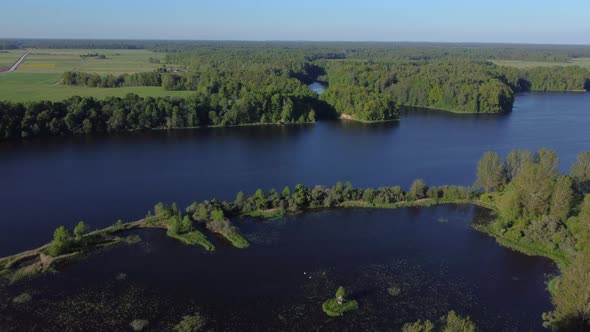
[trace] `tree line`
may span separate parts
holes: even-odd
[[[61,48],[78,49],[146,49],[161,52],[171,53],[182,52],[197,48],[223,49],[227,50],[253,48],[302,49],[313,57],[366,58],[370,56],[374,58],[385,58],[401,60],[426,60],[456,58],[483,60],[518,60],[563,62],[580,57],[590,57],[590,47],[583,45],[546,45],[512,44],[458,43],[408,42],[267,42],[243,41],[184,41],[162,40],[108,40],[76,39],[0,39],[0,49],[39,48],[46,48],[57,49]]]
[[[399,105],[427,107],[461,112],[490,113],[502,112],[511,110],[513,102],[513,92],[493,70],[493,65],[468,61],[452,62],[445,61],[441,62],[407,62],[385,61],[381,62],[337,61],[326,61],[329,86],[321,97],[336,108],[339,113],[359,111],[355,104],[364,104],[371,94],[394,100]]]
[[[143,98],[130,93],[125,98],[113,97],[101,100],[90,97],[74,97],[58,102],[47,101],[20,103],[0,102],[0,139],[8,139],[75,134],[104,133],[149,129],[164,129],[206,126],[219,126],[238,125],[248,123],[299,123],[315,121],[314,99],[305,96],[282,93],[270,90],[267,94],[257,93],[246,93],[238,99],[231,99],[219,94],[208,95],[204,94],[196,94],[187,98],[160,97],[156,98],[150,97]]]
[[[322,60],[319,62],[326,66],[326,76],[329,86],[321,98],[334,107],[338,113],[356,115],[361,119],[366,118],[367,110],[362,108],[368,104],[378,104],[375,100],[391,99],[398,105],[425,107],[459,112],[480,113],[494,113],[511,111],[515,93],[529,91],[582,91],[590,87],[590,71],[577,66],[543,67],[525,69],[497,66],[491,63],[466,60],[420,61],[394,61]],[[381,117],[373,115],[374,118],[386,118],[390,109],[377,107],[381,113]],[[378,112],[372,108],[371,112]]]
[[[520,69],[512,67],[499,66],[498,70],[505,78],[506,83],[516,92],[537,91],[577,91],[590,90],[590,72],[586,69],[576,66],[562,66],[542,67],[526,68]]]
[[[492,51],[476,46],[473,50],[438,48],[431,45],[401,45],[329,43],[283,43],[211,42],[193,43],[171,42],[165,47],[169,51],[164,62],[181,68],[181,73],[169,73],[164,69],[145,73],[101,76],[96,73],[66,72],[61,79],[64,84],[94,87],[160,86],[169,91],[192,91],[193,95],[185,100],[152,98],[122,98],[138,101],[139,105],[134,106],[113,97],[104,101],[90,100],[91,111],[80,120],[65,120],[67,113],[78,114],[76,97],[56,103],[44,101],[31,103],[0,103],[0,138],[11,138],[86,132],[104,132],[150,128],[172,128],[211,125],[234,125],[250,123],[292,123],[313,122],[316,118],[342,116],[369,121],[398,119],[400,106],[416,106],[460,112],[493,113],[511,111],[515,92],[534,90],[582,90],[588,87],[588,70],[573,66],[520,69],[497,66],[481,59],[488,57],[495,58]],[[315,80],[326,81],[329,87],[319,98],[306,85]],[[412,58],[408,55],[421,53],[433,55]],[[111,46],[127,45],[122,41]],[[559,54],[566,54],[558,46]]]
[[[543,148],[534,154],[526,150],[512,150],[503,162],[495,152],[486,152],[478,164],[476,185],[485,190],[480,200],[496,207],[498,219],[486,227],[487,231],[497,236],[500,242],[532,254],[541,254],[552,258],[562,265],[563,275],[558,278],[552,291],[552,300],[555,306],[554,310],[544,315],[546,326],[554,330],[584,331],[590,328],[590,289],[587,285],[590,280],[590,172],[590,152],[581,152],[567,175],[558,172],[559,158],[555,151]]]
[[[94,73],[90,73],[71,71],[66,71],[61,78],[61,83],[67,85],[93,87],[110,88],[114,88],[134,86],[162,86],[162,75],[157,72],[148,72],[129,74],[114,75],[110,74],[106,75],[101,75]]]

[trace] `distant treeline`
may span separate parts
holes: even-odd
[[[218,125],[222,126],[255,123],[298,123],[315,122],[314,99],[301,95],[291,95],[278,93],[272,94],[248,94],[239,99],[226,99],[219,95],[210,95],[196,94],[186,99],[169,97],[155,98],[150,97],[142,98],[131,93],[124,98],[113,97],[102,100],[91,98],[73,97],[60,102],[44,102],[14,103],[0,102],[0,139],[25,138],[39,136],[113,132],[148,129],[160,129]]]
[[[144,76],[124,75],[117,77],[78,73],[66,73],[63,80],[64,84],[104,87],[115,87],[141,85],[163,87],[167,90],[195,91],[204,94],[221,94],[226,98],[239,98],[246,91],[264,92],[280,85],[283,92],[301,95],[305,85],[319,79],[327,82],[329,87],[321,97],[324,113],[343,114],[359,120],[375,121],[397,119],[399,105],[435,108],[457,112],[490,113],[504,112],[512,109],[514,93],[531,90],[548,91],[580,91],[587,87],[590,74],[587,70],[576,66],[521,69],[498,66],[480,59],[498,58],[510,49],[506,48],[496,49],[497,54],[482,45],[471,48],[438,48],[429,44],[397,44],[363,43],[356,44],[338,43],[315,44],[311,43],[289,43],[204,42],[196,44],[185,44],[166,56],[166,63],[183,68],[184,73],[148,73]],[[560,52],[570,48],[554,47]],[[543,48],[542,54],[553,54]],[[536,50],[525,47],[517,50]],[[344,48],[345,44],[353,48]]]
[[[162,86],[162,78],[160,73],[154,72],[148,72],[132,74],[124,74],[116,76],[111,74],[107,75],[101,75],[93,73],[76,72],[68,71],[63,74],[61,80],[62,84],[71,85],[92,87],[113,88],[135,86]]]
[[[502,66],[497,68],[501,74],[504,75],[506,81],[515,92],[534,91],[577,91],[590,90],[590,72],[587,70],[578,66],[564,66],[538,67],[527,69],[521,69]]]
[[[300,52],[305,54],[308,61],[320,59],[349,59],[398,60],[414,60],[418,61],[450,59],[491,60],[513,60],[559,62],[565,62],[575,58],[584,57],[590,57],[590,46],[578,45],[546,45],[512,44],[458,43],[399,42],[251,42],[229,41],[197,41],[170,43],[162,42],[152,50],[170,53],[182,53],[194,51],[198,49],[209,51],[227,51],[260,49],[265,50],[282,50],[288,52]]]
[[[40,48],[43,49],[151,49],[158,46],[159,42],[153,41],[129,40],[90,40],[68,39],[4,39],[0,41],[0,49]]]
[[[357,105],[365,105],[371,96],[380,96],[380,98],[390,98],[400,105],[419,106],[462,112],[494,113],[511,110],[513,102],[513,92],[494,71],[492,65],[470,61],[452,62],[392,62],[326,61],[327,75],[329,86],[321,98],[335,107],[338,112],[355,115],[359,109]]]
[[[129,116],[121,130],[148,128],[162,128],[210,125],[233,125],[251,123],[311,122],[317,117],[349,116],[358,120],[374,121],[399,119],[398,106],[416,106],[460,112],[489,113],[505,112],[512,109],[514,93],[531,90],[550,91],[567,91],[588,89],[590,73],[585,69],[575,66],[520,69],[498,66],[479,58],[493,58],[504,52],[510,53],[510,48],[500,48],[494,53],[488,48],[476,44],[471,48],[441,48],[431,44],[335,43],[289,43],[205,42],[193,43],[171,42],[165,61],[166,65],[182,68],[182,72],[169,72],[164,66],[158,71],[145,73],[101,76],[97,74],[66,72],[61,81],[66,84],[93,87],[162,86],[165,90],[192,91],[200,111],[190,108],[185,112],[179,105],[179,113],[193,114],[190,118],[172,116],[172,111],[164,111],[158,121],[146,121],[137,116]],[[45,118],[37,120],[37,115],[46,111],[51,113],[55,104],[69,105],[72,99],[60,103],[0,104],[0,115],[6,119],[7,109],[19,109],[24,118],[8,125],[3,124],[5,138],[34,136],[38,133],[62,134],[79,130],[43,130]],[[319,97],[305,85],[317,80],[328,83],[328,89]],[[572,56],[576,51],[570,47],[548,47],[561,55]],[[103,121],[92,125],[90,132],[111,130]],[[524,47],[513,50],[538,51],[542,54],[554,54],[547,50]],[[102,109],[114,100],[97,102]],[[111,46],[126,45],[124,41],[118,41]],[[28,125],[39,121],[38,128]],[[14,125],[22,120],[24,124]],[[32,116],[24,116],[30,111]]]
[[[590,57],[590,46],[578,45],[546,45],[512,44],[460,43],[397,42],[262,42],[240,41],[183,41],[161,40],[92,40],[70,39],[0,39],[0,49],[39,48],[56,49],[60,48],[79,49],[145,49],[161,52],[171,53],[192,51],[196,49],[217,50],[256,49],[298,51],[306,53],[310,61],[321,58],[374,59],[407,60],[462,59],[487,60],[516,60],[562,62],[581,57]]]
[[[363,115],[366,111],[361,108],[373,99],[389,97],[400,105],[426,107],[461,112],[494,113],[512,110],[514,92],[529,91],[583,91],[590,86],[590,71],[577,66],[540,67],[529,69],[521,69],[497,66],[490,63],[466,60],[448,61],[355,61],[351,60],[341,61],[324,60],[320,63],[325,64],[329,86],[321,98],[333,106],[340,113]]]

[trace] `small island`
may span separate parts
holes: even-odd
[[[334,298],[329,299],[323,303],[322,308],[327,315],[331,317],[336,317],[343,316],[347,312],[355,311],[359,308],[357,301],[345,299],[346,295],[347,295],[345,289],[341,286],[337,290]]]

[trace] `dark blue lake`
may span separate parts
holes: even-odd
[[[259,187],[266,190],[301,183],[312,186],[318,184],[330,185],[340,181],[350,181],[356,186],[408,185],[416,178],[423,178],[430,185],[450,184],[469,185],[475,180],[476,162],[486,150],[494,150],[504,155],[512,148],[537,149],[544,146],[557,150],[561,159],[561,170],[568,170],[579,150],[590,149],[590,93],[556,94],[531,94],[518,95],[513,113],[500,115],[470,115],[433,111],[416,110],[405,113],[399,122],[369,125],[352,122],[321,122],[314,125],[222,128],[175,131],[157,131],[101,137],[48,138],[0,143],[0,172],[1,176],[0,207],[3,215],[0,221],[0,256],[11,254],[47,242],[57,225],[73,226],[81,219],[96,227],[110,225],[120,218],[127,221],[142,217],[158,201],[176,202],[182,207],[193,201],[212,198],[233,199],[238,191],[254,192]]]
[[[247,220],[235,223],[246,233],[253,245],[242,252],[217,240],[218,250],[211,254],[179,244],[158,231],[140,231],[143,241],[140,245],[113,248],[67,267],[58,274],[45,276],[0,290],[0,330],[42,330],[85,329],[82,323],[92,321],[103,330],[125,330],[134,318],[147,318],[155,330],[166,330],[190,311],[200,311],[210,319],[210,327],[219,330],[389,330],[419,318],[435,319],[452,309],[471,316],[486,331],[541,330],[541,313],[552,308],[544,282],[556,271],[553,264],[544,258],[528,257],[498,246],[492,239],[471,229],[470,224],[486,218],[484,210],[471,206],[443,206],[390,211],[374,210],[325,211],[264,223]],[[543,146],[557,150],[561,159],[561,171],[567,171],[580,150],[590,150],[590,94],[519,94],[512,113],[499,115],[462,115],[435,111],[405,110],[399,122],[369,125],[352,122],[321,122],[314,125],[219,128],[192,130],[139,132],[110,136],[48,138],[0,143],[0,169],[2,188],[0,192],[0,257],[47,243],[57,225],[74,226],[80,219],[97,228],[113,224],[119,218],[129,221],[143,217],[157,201],[176,202],[183,207],[195,199],[233,199],[238,191],[254,192],[257,188],[271,189],[299,183],[331,185],[338,181],[350,181],[356,186],[408,185],[417,177],[432,185],[474,183],[476,162],[487,149],[506,155],[511,148],[537,149]],[[341,321],[325,318],[320,305],[340,285],[346,285],[361,305],[360,311]],[[25,290],[35,298],[27,307],[15,307],[10,299]],[[385,290],[392,286],[403,288],[400,297],[392,298]],[[122,272],[129,276],[122,281],[114,278]]]

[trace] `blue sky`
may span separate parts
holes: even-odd
[[[0,38],[79,38],[261,40],[411,41],[561,43],[590,44],[590,1],[500,0],[478,1],[450,0],[446,1],[424,0],[387,1],[383,0],[290,0],[158,0],[3,0],[0,27]]]

